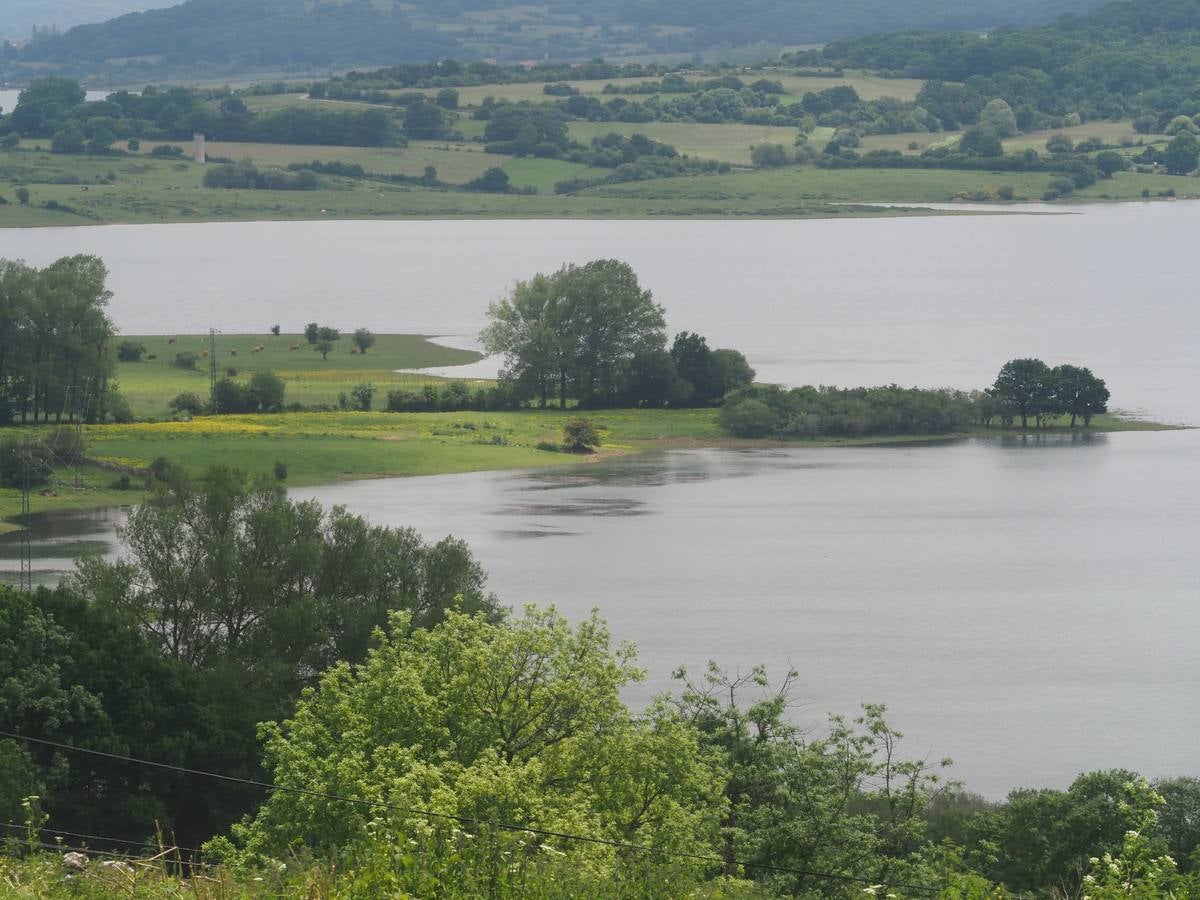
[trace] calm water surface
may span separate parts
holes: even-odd
[[[859,702],[887,701],[916,754],[951,755],[971,787],[997,796],[1016,785],[1065,785],[1079,770],[1122,765],[1153,775],[1196,772],[1200,733],[1200,564],[1200,431],[1035,441],[968,441],[917,447],[763,451],[680,451],[559,470],[376,481],[299,492],[353,509],[382,524],[413,524],[433,539],[451,532],[469,540],[505,603],[553,602],[573,618],[599,606],[618,638],[636,641],[651,678],[629,696],[637,702],[668,686],[678,664],[799,669],[800,719],[817,725],[827,711],[853,713]],[[335,307],[344,327],[471,336],[483,323],[483,310],[515,277],[602,255],[628,259],[667,309],[670,324],[745,350],[764,378],[788,382],[982,386],[1004,360],[1021,354],[1088,364],[1108,380],[1116,405],[1169,421],[1200,422],[1200,307],[1194,302],[1191,258],[1200,205],[1180,203],[1092,208],[1072,216],[809,222],[584,222],[276,223],[0,231],[0,254],[41,264],[67,252],[99,252],[113,269],[113,317],[129,334],[219,327],[231,331],[326,318]],[[90,535],[50,518],[40,545],[46,571],[62,567],[78,538],[94,549],[110,546],[112,521],[89,523]]]

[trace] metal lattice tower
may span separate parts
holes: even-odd
[[[32,570],[31,535],[30,478],[31,456],[29,439],[26,435],[23,446],[22,471],[22,538],[20,572],[20,589],[27,592],[32,592]]]
[[[210,406],[213,413],[219,412],[217,405],[216,388],[218,379],[217,370],[216,336],[219,332],[214,328],[210,328],[209,335],[209,357],[210,379]]]

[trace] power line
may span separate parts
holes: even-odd
[[[936,894],[936,889],[923,885],[879,881],[865,877],[726,859],[714,855],[665,850],[634,843],[451,814],[360,798],[354,798],[318,791],[275,784],[85,748],[0,730],[0,736],[69,751],[249,786],[269,791],[275,791],[375,808],[382,808],[401,813],[445,820],[476,826],[489,826],[512,832],[603,846],[723,866],[733,865],[780,874],[791,874],[814,878],[899,888],[931,895]]]
[[[169,845],[82,833],[42,827],[33,829],[40,833],[58,836],[76,838],[82,840],[96,841],[107,844],[117,844],[169,852],[175,850],[199,855],[200,850],[173,844]],[[0,828],[27,833],[31,830],[29,826],[10,823],[0,823]]]

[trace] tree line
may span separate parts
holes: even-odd
[[[111,294],[105,286],[107,271],[102,261],[95,256],[78,255],[63,258],[41,269],[19,262],[0,259],[0,424],[74,421],[80,417],[89,423],[126,414],[127,407],[111,379],[113,371],[112,348],[114,329],[105,309]]]
[[[116,141],[143,140],[190,140],[194,132],[204,132],[209,139],[228,141],[351,146],[402,146],[405,142],[399,121],[385,110],[369,109],[328,110],[314,106],[255,112],[247,107],[244,101],[227,89],[207,91],[182,87],[160,89],[150,85],[138,94],[120,90],[99,101],[87,101],[85,91],[76,80],[53,76],[33,80],[21,93],[12,114],[0,117],[0,137],[50,138],[57,152],[101,154],[111,152]]]
[[[940,435],[964,432],[974,425],[1011,427],[1018,418],[1024,430],[1032,417],[1038,430],[1059,417],[1070,417],[1071,429],[1081,420],[1089,428],[1094,416],[1107,412],[1109,392],[1105,383],[1087,368],[1066,364],[1051,368],[1040,360],[1026,358],[1005,362],[992,386],[982,391],[906,388],[896,386],[848,388],[806,386],[789,389],[776,385],[757,385],[739,390],[725,400],[717,422],[729,433],[743,438],[858,437],[877,435]]]
[[[488,306],[489,325],[479,336],[487,351],[506,358],[500,380],[510,386],[515,397],[546,407],[553,397],[562,409],[572,402],[584,407],[621,406],[644,407],[716,405],[728,392],[751,384],[754,374],[740,351],[709,348],[704,337],[683,331],[667,349],[664,310],[641,285],[629,264],[610,259],[563,267],[550,275],[540,274],[516,284],[509,297]]]

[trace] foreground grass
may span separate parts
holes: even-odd
[[[394,370],[470,364],[482,358],[478,352],[444,347],[418,335],[379,334],[366,354],[350,353],[354,346],[350,338],[354,323],[346,323],[342,338],[324,361],[301,334],[289,333],[273,336],[266,327],[260,334],[222,334],[217,336],[218,376],[231,375],[240,380],[259,370],[277,373],[287,383],[286,403],[337,406],[339,394],[350,392],[355,385],[369,381],[377,387],[377,404],[383,405],[387,391],[402,388],[411,390],[441,379],[420,375],[399,373]],[[181,392],[193,392],[206,400],[209,390],[209,335],[121,335],[121,339],[142,344],[153,359],[118,364],[117,379],[138,420],[169,418],[168,401]],[[196,370],[186,370],[174,365],[177,354],[186,352],[198,355]]]

